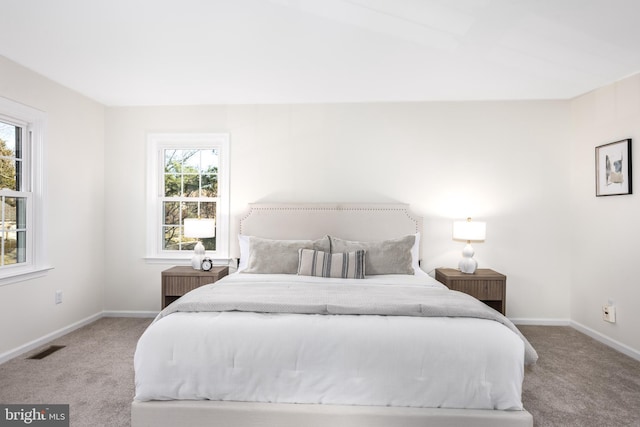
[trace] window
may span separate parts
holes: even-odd
[[[228,163],[229,139],[228,134],[149,134],[148,139],[148,201],[147,260],[178,262],[190,260],[194,247],[198,240],[202,242],[209,257],[220,260],[228,260],[229,234],[229,168]],[[190,218],[215,219],[216,228],[215,237],[198,239],[191,238],[184,236],[184,220]]]
[[[44,248],[44,191],[43,150],[45,114],[39,111],[0,97],[0,285],[37,276],[48,270]]]

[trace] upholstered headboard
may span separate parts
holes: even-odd
[[[328,234],[348,240],[369,241],[390,239],[422,231],[422,218],[413,214],[406,204],[257,204],[249,204],[248,212],[241,217],[239,227],[240,234],[275,239],[315,239]]]

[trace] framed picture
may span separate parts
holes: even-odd
[[[595,147],[596,165],[596,196],[603,196],[632,194],[631,138]]]

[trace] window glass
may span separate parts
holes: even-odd
[[[27,228],[26,213],[26,198],[17,196],[23,187],[22,180],[22,136],[23,130],[20,126],[0,121],[0,267],[26,262],[26,242],[25,238]],[[17,192],[16,196],[11,196],[12,192]]]
[[[198,240],[202,242],[206,250],[216,250],[216,237],[198,239],[185,237],[183,231],[184,218],[199,218],[216,219],[216,194],[213,190],[218,168],[218,150],[212,149],[194,149],[190,150],[178,149],[164,149],[163,160],[164,179],[163,224],[164,235],[163,250],[192,251]]]
[[[21,190],[22,156],[21,142],[22,128],[11,124],[0,121],[0,189],[9,189],[19,191]]]

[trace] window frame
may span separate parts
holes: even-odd
[[[229,262],[230,199],[229,194],[230,187],[229,182],[229,133],[149,133],[147,139],[147,240],[145,260],[150,263],[189,265],[194,251],[169,251],[162,248],[163,237],[162,228],[163,223],[162,194],[164,174],[164,150],[169,149],[187,150],[192,149],[217,149],[219,161],[218,168],[218,201],[216,205],[216,251],[207,250],[207,256],[217,263],[224,264]]]
[[[41,111],[5,98],[0,97],[0,121],[21,127],[23,131],[22,145],[23,149],[23,184],[27,187],[19,191],[4,191],[6,196],[14,196],[25,197],[27,208],[26,217],[27,225],[25,262],[16,264],[1,266],[0,271],[0,286],[34,278],[42,276],[53,267],[49,265],[46,248],[46,239],[47,235],[46,220],[45,152],[45,138],[47,115]]]

